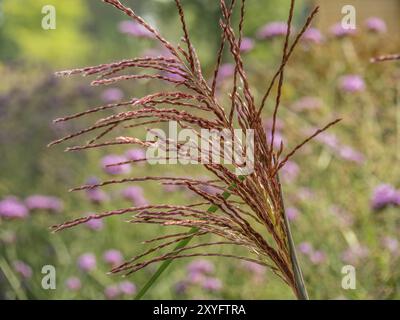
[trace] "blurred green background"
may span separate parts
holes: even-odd
[[[80,216],[131,205],[121,194],[121,188],[106,187],[99,204],[84,193],[68,193],[69,188],[83,184],[92,177],[104,180],[110,178],[101,166],[101,158],[108,154],[125,154],[126,148],[114,148],[77,153],[63,153],[64,146],[47,149],[50,141],[85,127],[88,119],[59,125],[51,123],[55,118],[104,104],[113,95],[106,88],[90,87],[87,78],[58,79],[53,76],[55,71],[131,58],[160,49],[153,40],[134,37],[120,32],[118,24],[128,18],[99,0],[1,0],[0,5],[0,200],[30,208],[29,197],[35,195],[57,197],[58,206],[43,209],[33,208],[26,217],[15,219],[0,215],[0,299],[93,299],[116,298],[132,299],[135,285],[140,288],[154,271],[152,266],[125,279],[105,274],[111,268],[105,252],[115,248],[127,259],[143,251],[146,246],[141,242],[167,231],[157,227],[128,225],[121,216],[105,220],[103,226],[82,226],[56,234],[50,233],[49,226]],[[288,149],[303,140],[311,129],[323,125],[337,116],[343,117],[343,122],[297,155],[285,174],[284,185],[288,207],[292,210],[292,224],[310,296],[316,299],[396,299],[400,298],[399,252],[398,241],[399,225],[399,195],[400,100],[399,63],[371,65],[368,59],[379,54],[397,52],[399,36],[390,31],[374,31],[359,20],[356,36],[339,38],[326,31],[321,36],[321,41],[301,42],[287,70],[280,119],[282,123],[280,132]],[[194,261],[176,261],[146,297],[153,299],[183,298],[264,299],[293,299],[291,292],[269,272],[254,266],[218,259],[207,260],[212,267],[203,277],[214,280],[215,287],[208,288],[189,273],[194,264],[205,262]],[[271,21],[286,21],[289,0],[248,1],[244,34],[256,44],[245,56],[246,66],[258,100],[278,65],[283,44],[281,36],[258,40],[257,31]],[[207,75],[211,76],[220,39],[218,23],[220,12],[215,0],[185,0],[184,5],[189,29]],[[173,0],[125,0],[129,5],[176,45],[182,35]],[[180,190],[173,192],[155,184],[141,184],[145,201],[183,203],[190,195]],[[196,167],[158,167],[132,166],[131,176],[168,174],[202,176],[205,172]],[[122,83],[117,94],[128,98],[156,91],[159,83]],[[43,265],[54,265],[57,271],[57,290],[44,290],[41,286]],[[355,265],[357,272],[357,289],[343,290],[341,268],[347,264]],[[43,5],[55,5],[57,29],[44,31],[41,26]],[[298,1],[294,22],[297,29],[303,24],[313,1]],[[363,80],[362,88],[347,91],[342,79],[347,75],[356,75]],[[97,266],[88,272],[81,267],[85,256],[93,264],[93,255]],[[263,115],[267,123],[271,115],[272,99]],[[383,197],[388,200],[378,209],[374,203]],[[232,248],[220,248],[221,252],[237,252]],[[220,90],[222,95],[229,84],[223,83]]]

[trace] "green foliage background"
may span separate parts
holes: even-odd
[[[119,189],[107,189],[114,199],[100,207],[89,203],[83,194],[67,192],[68,188],[82,184],[91,176],[107,179],[99,164],[105,151],[65,154],[62,147],[47,149],[46,144],[53,139],[86,126],[93,118],[59,127],[52,124],[52,119],[102,104],[101,98],[102,88],[89,88],[87,79],[55,79],[52,75],[55,70],[102,63],[138,56],[146,49],[155,47],[152,40],[136,39],[118,32],[118,23],[127,18],[98,0],[1,0],[0,6],[0,199],[12,194],[22,199],[32,194],[48,194],[61,197],[66,205],[62,215],[35,214],[25,221],[0,221],[0,299],[25,299],[104,298],[104,288],[121,281],[120,277],[107,275],[108,267],[100,261],[104,250],[117,247],[128,258],[143,251],[142,241],[163,232],[163,228],[131,226],[118,217],[108,219],[104,230],[95,233],[84,227],[53,235],[47,229],[51,225],[89,213],[119,208],[130,205],[117,197]],[[321,47],[299,48],[287,70],[282,109],[280,115],[285,124],[285,136],[289,141],[289,148],[304,139],[302,129],[324,124],[335,116],[344,116],[343,124],[333,131],[343,142],[361,151],[368,158],[364,165],[345,162],[318,143],[312,144],[296,157],[300,170],[299,179],[285,187],[288,204],[297,207],[302,215],[293,228],[297,244],[306,240],[328,255],[326,264],[315,265],[302,255],[301,260],[311,297],[317,299],[352,298],[356,299],[375,298],[399,299],[400,295],[399,257],[381,246],[383,236],[399,237],[399,208],[391,208],[375,214],[370,208],[370,195],[375,185],[385,182],[399,186],[399,164],[400,93],[398,64],[370,66],[369,58],[380,53],[397,51],[397,42],[390,38],[363,34],[354,40],[331,41]],[[270,272],[261,282],[234,262],[214,258],[216,274],[225,284],[221,293],[210,293],[194,288],[185,295],[177,295],[174,285],[185,277],[187,261],[177,261],[147,297],[153,299],[176,298],[274,299],[294,297]],[[212,70],[219,39],[219,11],[215,0],[183,0],[191,33],[207,74]],[[260,41],[245,59],[257,100],[263,92],[265,83],[274,73],[279,62],[282,41],[276,40],[269,43]],[[173,0],[125,0],[143,17],[157,26],[166,37],[177,43],[181,34]],[[286,19],[289,0],[249,0],[248,4],[245,34],[253,37],[259,27],[270,21]],[[341,253],[354,243],[366,244],[370,250],[370,256],[358,266],[358,288],[354,291],[341,290]],[[368,92],[357,96],[345,96],[337,90],[337,79],[348,73],[361,73],[367,84]],[[289,107],[298,99],[306,95],[318,96],[324,101],[323,108],[314,112],[296,113]],[[150,202],[168,201],[182,203],[188,199],[186,194],[169,195],[155,185],[145,185],[145,193]],[[133,168],[133,175],[149,174],[202,175],[198,168],[156,168]],[[57,269],[57,291],[46,291],[41,288],[41,266],[52,263]],[[77,256],[88,251],[94,252],[98,259],[98,270],[88,274],[81,273],[76,266]],[[42,5],[55,5],[57,12],[57,29],[46,31],[41,28]],[[121,85],[126,97],[139,96],[157,89],[159,84],[125,83]],[[33,278],[28,281],[21,280],[11,266],[16,259],[28,262],[33,270]],[[332,206],[340,206],[355,221],[351,227],[345,227],[330,213]],[[73,275],[80,276],[83,289],[75,294],[65,289],[64,280]],[[297,26],[303,22],[310,2],[298,1],[295,20]],[[134,275],[131,279],[138,286],[142,286],[155,269],[149,268]],[[309,187],[313,192],[312,199],[298,200],[300,192]],[[5,240],[12,232],[18,239],[9,245]],[[274,104],[270,100],[264,115],[267,119]],[[117,148],[107,152],[124,153],[125,149]]]

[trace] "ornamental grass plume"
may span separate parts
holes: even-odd
[[[146,29],[169,53],[165,56],[134,58],[111,63],[60,72],[59,76],[81,75],[88,76],[96,75],[97,79],[91,83],[95,86],[114,84],[121,81],[145,79],[158,80],[173,86],[174,90],[154,92],[143,97],[96,107],[83,112],[55,120],[55,122],[62,122],[109,110],[123,108],[127,110],[102,118],[88,127],[49,144],[54,145],[97,131],[99,132],[85,144],[67,148],[67,152],[117,145],[135,145],[147,150],[153,143],[129,136],[128,132],[123,136],[105,139],[121,128],[146,127],[151,131],[155,125],[169,121],[176,121],[181,128],[189,129],[200,138],[200,129],[228,130],[233,133],[235,128],[241,128],[245,134],[249,128],[254,132],[254,171],[247,175],[237,175],[235,170],[243,168],[241,164],[203,163],[203,167],[217,178],[208,180],[171,176],[158,176],[134,177],[81,186],[72,190],[88,190],[108,185],[147,181],[188,188],[203,200],[185,204],[155,204],[135,206],[82,217],[53,227],[55,232],[91,221],[117,215],[132,214],[131,224],[157,224],[163,226],[181,227],[186,231],[154,237],[144,243],[158,243],[152,248],[112,269],[111,273],[123,273],[130,274],[155,263],[163,262],[160,268],[138,295],[139,299],[173,260],[182,258],[216,256],[244,260],[268,267],[292,289],[298,299],[308,299],[301,271],[297,259],[283,200],[279,172],[299,148],[336,123],[341,119],[334,120],[287,153],[282,142],[277,148],[274,143],[277,119],[284,79],[284,69],[296,46],[316,15],[318,7],[312,11],[304,26],[291,43],[291,28],[295,0],[291,0],[281,64],[269,84],[261,102],[256,103],[241,56],[246,0],[232,1],[228,5],[225,0],[220,0],[221,17],[219,23],[221,30],[221,43],[216,56],[216,64],[211,83],[207,82],[187,28],[184,11],[180,1],[175,0],[183,33],[182,43],[176,47],[131,9],[125,6],[118,0],[102,0],[128,15],[133,21]],[[228,95],[229,103],[223,106],[216,94],[216,88],[225,49],[229,51],[234,63],[231,90]],[[277,86],[277,91],[269,142],[265,133],[261,113],[272,91]],[[225,254],[220,252],[227,244],[248,249],[248,255]],[[240,13],[240,24],[235,28],[230,20],[237,5]],[[167,141],[166,151],[176,151],[176,141]],[[117,166],[147,160],[143,158],[113,164]],[[206,242],[204,235],[213,234],[218,239]],[[129,73],[133,69],[143,69],[148,73]],[[170,248],[165,254],[158,254],[159,250]],[[188,245],[194,237],[199,243]],[[203,150],[198,149],[199,159]],[[212,193],[205,190],[220,190]],[[223,160],[224,154],[218,154]]]

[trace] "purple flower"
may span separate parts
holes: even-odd
[[[294,181],[297,177],[299,173],[300,170],[298,165],[294,162],[289,160],[286,163],[282,168],[281,170],[282,178],[285,182],[289,183]]]
[[[126,152],[125,155],[125,156],[128,160],[133,161],[144,159],[146,159],[146,152],[142,149],[134,148],[136,149],[131,149]],[[137,163],[142,165],[144,164],[143,160],[142,162],[137,162]]]
[[[206,277],[203,273],[197,272],[189,272],[187,275],[187,282],[191,284],[202,284],[204,281]]]
[[[102,229],[103,229],[104,225],[102,220],[100,219],[89,219],[85,224],[88,228],[94,231],[98,231]]]
[[[384,33],[387,31],[387,27],[385,21],[377,17],[369,17],[365,22],[366,27],[368,30],[369,31],[377,33]]]
[[[303,35],[302,40],[305,42],[310,43],[321,44],[324,40],[324,38],[320,30],[310,27],[312,28],[308,28]]]
[[[351,36],[355,34],[356,33],[355,29],[350,28],[348,29],[344,28],[341,23],[340,23],[333,25],[330,30],[331,34],[336,37],[338,38],[342,38],[347,36]]]
[[[271,39],[275,37],[286,36],[288,27],[286,22],[275,21],[277,22],[272,22],[265,25],[262,28],[261,27],[257,33],[257,37],[260,39]]]
[[[86,180],[86,184],[92,186],[96,185],[100,183],[100,180],[96,177],[92,176],[94,177],[91,177]]]
[[[316,97],[307,96],[301,98],[295,102],[291,107],[297,111],[303,111],[320,109],[322,107],[323,103],[321,99]]]
[[[136,285],[129,281],[124,281],[119,284],[119,288],[122,293],[126,295],[132,295],[136,293]]]
[[[188,283],[185,281],[180,281],[176,283],[174,288],[176,293],[179,294],[184,294],[186,291],[188,287]]]
[[[99,204],[105,202],[109,200],[109,198],[106,192],[105,192],[99,188],[95,188],[91,189],[87,189],[86,191],[86,195],[89,200],[90,201],[95,204]]]
[[[309,257],[310,257],[310,261],[314,264],[316,264],[316,265],[324,263],[326,260],[326,255],[323,251],[319,250],[316,250],[311,253]]]
[[[254,40],[250,38],[246,37],[245,36],[242,40],[240,48],[240,51],[245,53],[251,51],[254,47]]]
[[[63,208],[63,204],[61,200],[55,197],[40,195],[35,195],[28,197],[25,201],[25,202],[27,206],[30,210],[43,210],[56,213],[61,212]]]
[[[31,278],[33,273],[31,267],[23,261],[17,260],[18,261],[14,261],[13,265],[15,272],[19,274],[22,278],[27,279]]]
[[[144,196],[142,187],[136,186],[131,186],[122,190],[122,195],[125,199],[133,202],[135,206],[144,206],[148,204],[148,202]]]
[[[110,249],[105,252],[103,256],[104,261],[112,266],[115,266],[121,264],[123,261],[123,257],[120,251],[114,249]]]
[[[0,217],[12,219],[15,218],[15,219],[19,219],[27,217],[29,213],[28,210],[23,203],[22,203],[15,197],[8,197],[0,201]]]
[[[92,253],[84,253],[86,254],[82,254],[78,259],[78,267],[83,271],[87,272],[91,271],[96,268],[96,258],[94,254]]]
[[[322,133],[316,137],[316,140],[322,143],[331,148],[336,149],[339,145],[339,141],[336,135],[330,133],[324,132]]]
[[[280,149],[279,148],[281,147],[281,143],[284,143],[284,139],[282,133],[278,132],[280,131],[275,131],[274,134],[274,139],[273,144],[274,148]],[[267,131],[267,139],[269,143],[271,142],[272,138],[272,131]]]
[[[206,291],[216,292],[220,291],[222,288],[222,282],[218,279],[209,277],[204,280],[202,284],[203,289],[208,290]]]
[[[354,265],[358,264],[361,260],[366,258],[369,254],[369,249],[366,247],[362,245],[357,245],[349,248],[342,253],[342,260],[346,263],[352,264]]]
[[[71,277],[67,279],[65,283],[67,288],[71,291],[79,291],[81,288],[81,282],[79,278],[77,277]]]
[[[161,57],[169,58],[173,57],[173,56],[169,50],[164,47],[160,47],[162,48],[150,48],[146,49],[143,53],[143,56],[148,57],[154,57],[152,58],[163,56]]]
[[[343,146],[339,148],[339,155],[345,160],[357,163],[358,164],[362,164],[365,160],[365,158],[363,154],[355,150],[348,146]]]
[[[203,259],[197,259],[189,264],[187,267],[188,272],[191,273],[197,273],[210,274],[214,272],[215,268],[213,263],[207,260]]]
[[[154,34],[153,34],[143,26],[136,22],[127,20],[125,21],[120,22],[119,27],[120,32],[137,37],[146,38],[154,38]]]
[[[116,299],[121,293],[120,288],[118,286],[114,285],[110,285],[105,288],[104,293],[105,297],[110,300],[112,299]]]
[[[114,102],[119,101],[124,98],[124,93],[118,88],[109,88],[105,90],[104,90],[101,96],[102,100],[107,103],[111,103]]]
[[[307,242],[303,242],[299,244],[298,247],[299,250],[302,254],[309,255],[313,252],[313,248],[311,244],[312,243]]]
[[[103,190],[98,187],[95,187],[85,190],[88,200],[95,204],[99,204],[108,201],[109,199],[108,195]],[[89,185],[95,185],[99,183],[98,179],[94,177],[93,177],[89,179],[88,180],[86,184]]]
[[[299,215],[299,211],[295,208],[294,207],[290,207],[286,209],[286,214],[289,220],[292,221],[296,220],[297,219]]]
[[[397,203],[398,197],[398,193],[394,187],[388,184],[379,184],[373,191],[371,202],[371,205],[374,210],[380,210],[390,205],[396,205]]]
[[[343,91],[349,93],[355,93],[360,92],[365,90],[365,83],[362,77],[358,75],[345,75],[339,79],[339,88]]]
[[[326,261],[326,255],[323,251],[319,250],[314,250],[314,249],[311,243],[307,242],[303,242],[298,245],[298,250],[303,254],[307,256],[313,264],[321,264]]]
[[[176,81],[183,82],[186,80],[184,76],[182,75],[182,71],[176,68],[170,68],[171,71],[169,72],[163,72],[163,75],[173,81]]]
[[[226,63],[221,65],[218,71],[218,75],[217,78],[218,83],[222,82],[224,80],[229,77],[233,76],[233,75],[235,71],[235,65],[228,63]]]
[[[113,175],[126,174],[130,172],[131,171],[131,167],[129,164],[113,165],[114,164],[122,163],[127,161],[128,160],[124,157],[116,155],[108,155],[102,158],[102,167],[107,174]]]

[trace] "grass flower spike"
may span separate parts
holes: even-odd
[[[111,63],[59,72],[59,76],[81,75],[98,77],[91,82],[95,86],[114,85],[122,81],[147,79],[160,82],[160,91],[151,93],[143,97],[110,103],[55,120],[55,122],[64,122],[94,114],[118,110],[114,113],[99,117],[97,121],[85,128],[55,141],[51,145],[59,144],[91,133],[87,143],[67,148],[67,152],[125,145],[130,149],[134,146],[145,150],[151,147],[152,143],[132,135],[131,129],[141,127],[151,132],[160,125],[173,121],[182,129],[188,129],[197,137],[201,138],[201,131],[205,129],[234,134],[236,128],[254,133],[253,150],[245,150],[254,154],[254,170],[250,173],[236,174],[243,171],[243,163],[224,164],[208,162],[201,165],[214,177],[207,180],[172,176],[152,176],[115,179],[81,186],[72,190],[93,190],[108,185],[148,182],[159,183],[164,186],[177,186],[187,188],[201,199],[183,204],[148,204],[144,202],[133,206],[85,216],[53,227],[53,231],[58,231],[99,219],[120,215],[132,215],[129,222],[133,224],[155,224],[167,227],[182,228],[182,232],[158,235],[145,243],[156,243],[154,247],[113,268],[110,272],[130,274],[155,263],[164,263],[151,280],[139,293],[140,298],[173,260],[194,257],[224,257],[242,260],[268,267],[292,289],[298,299],[308,298],[297,257],[285,208],[279,176],[280,171],[298,150],[316,136],[338,122],[339,118],[317,130],[292,150],[287,150],[283,143],[275,144],[277,120],[284,80],[284,70],[296,46],[309,27],[319,8],[313,10],[301,30],[295,36],[291,27],[295,1],[292,0],[285,32],[283,33],[284,45],[280,66],[258,102],[250,84],[242,57],[243,49],[246,0],[233,0],[228,4],[223,0],[219,1],[221,16],[219,23],[221,30],[221,43],[216,56],[216,64],[211,81],[207,81],[190,35],[181,1],[175,0],[182,31],[182,43],[175,46],[132,10],[117,0],[103,0],[128,16],[136,28],[162,45],[168,52],[163,56],[134,58]],[[231,88],[223,100],[218,93],[217,80],[224,64],[224,51],[228,51],[234,63],[231,77]],[[147,161],[145,156],[132,159],[108,159],[104,164],[104,171],[114,174],[134,163]],[[277,92],[274,104],[271,132],[266,135],[261,114],[275,87]],[[224,246],[234,246],[245,249],[243,255],[223,253]],[[175,141],[168,140],[166,146],[167,155],[176,153],[177,145]],[[239,12],[239,26],[232,26],[232,20],[235,9]],[[211,156],[228,157],[220,151],[211,150]],[[219,288],[219,283],[209,283],[210,290]],[[204,157],[204,151],[198,147],[198,158]],[[132,27],[125,21],[124,26]]]

